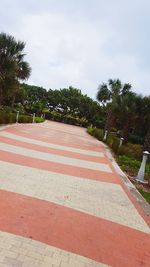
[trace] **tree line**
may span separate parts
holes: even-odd
[[[143,141],[146,136],[146,147],[150,147],[150,96],[145,96],[139,95],[132,91],[132,86],[128,83],[124,84],[123,85],[119,79],[111,79],[107,82],[99,85],[96,97],[97,101],[92,99],[86,95],[82,94],[80,89],[72,87],[52,90],[53,89],[46,90],[45,88],[26,84],[24,81],[29,78],[31,72],[31,68],[28,62],[25,61],[25,52],[24,54],[25,43],[21,41],[17,41],[14,37],[1,32],[0,37],[0,108],[7,106],[21,111],[28,114],[35,113],[39,115],[46,114],[47,112],[52,113],[56,112],[65,116],[69,115],[78,119],[85,119],[88,125],[92,124],[93,127],[104,128],[108,133],[117,129],[124,138],[126,143],[130,138],[134,142],[144,143]]]
[[[150,96],[144,96],[137,94],[131,90],[132,86],[128,83],[124,84],[123,85],[119,79],[114,80],[110,79],[108,83],[104,83],[98,86],[97,99],[102,105],[105,110],[106,110],[105,115],[106,116],[105,129],[109,133],[112,127],[116,127],[116,128],[121,130],[121,134],[124,138],[125,142],[127,142],[130,135],[137,137],[137,142],[142,142],[146,135],[149,131],[150,125]]]

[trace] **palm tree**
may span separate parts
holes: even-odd
[[[117,100],[120,95],[125,95],[130,91],[131,87],[131,85],[127,83],[123,85],[119,79],[114,80],[110,79],[108,82],[108,85],[104,83],[98,87],[97,98],[97,100],[103,104],[103,106],[105,106],[107,110],[107,116],[105,126],[105,131],[109,132],[113,124],[115,116],[115,111],[117,108]]]
[[[11,103],[13,103],[17,90],[19,90],[19,81],[28,79],[29,78],[31,71],[31,69],[29,65],[24,59],[25,54],[24,53],[25,43],[20,41],[16,41],[14,37],[10,35],[4,34],[6,33],[1,33],[0,36],[0,105],[1,105],[7,101],[8,101],[9,97],[11,98]]]
[[[117,100],[117,110],[118,116],[121,126],[123,130],[123,137],[125,142],[129,141],[128,140],[128,136],[130,131],[131,126],[133,129],[135,125],[137,120],[138,120],[138,112],[139,102],[142,98],[141,96],[136,94],[136,93],[129,91],[124,94],[120,95]]]

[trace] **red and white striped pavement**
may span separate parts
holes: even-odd
[[[114,169],[112,164],[106,154],[105,146],[87,134],[85,129],[54,122],[46,122],[42,124],[17,124],[0,130],[0,267],[32,267],[36,266],[51,267],[79,267],[112,266],[123,267],[150,266],[150,220],[139,205]]]

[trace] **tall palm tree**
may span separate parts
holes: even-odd
[[[135,124],[138,119],[138,112],[139,102],[142,98],[141,96],[136,94],[136,93],[129,91],[124,94],[120,95],[117,100],[117,108],[118,118],[120,122],[121,126],[123,130],[123,135],[125,143],[126,142],[128,141],[128,137],[130,130],[131,127],[134,128]]]
[[[121,95],[125,95],[130,91],[131,87],[131,85],[127,83],[123,85],[119,79],[114,80],[110,79],[109,79],[107,84],[104,83],[98,87],[97,98],[97,100],[103,104],[103,106],[106,106],[107,112],[107,116],[105,126],[105,130],[107,130],[109,132],[113,124],[115,116],[115,112],[117,103],[117,98]]]
[[[25,43],[20,41],[16,41],[14,37],[10,35],[8,35],[4,33],[0,33],[0,105],[2,105],[7,99],[8,101],[8,96],[11,97],[11,100],[13,103],[16,91],[19,89],[19,81],[28,79],[29,78],[31,71],[31,69],[29,65],[24,59],[25,54],[24,53]]]

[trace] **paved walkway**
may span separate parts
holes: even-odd
[[[108,266],[127,267],[150,266],[150,220],[131,194],[124,183],[115,171],[107,155],[103,144],[88,135],[84,129],[54,122],[46,122],[42,124],[14,125],[0,130],[0,267],[74,267],[89,267]]]

